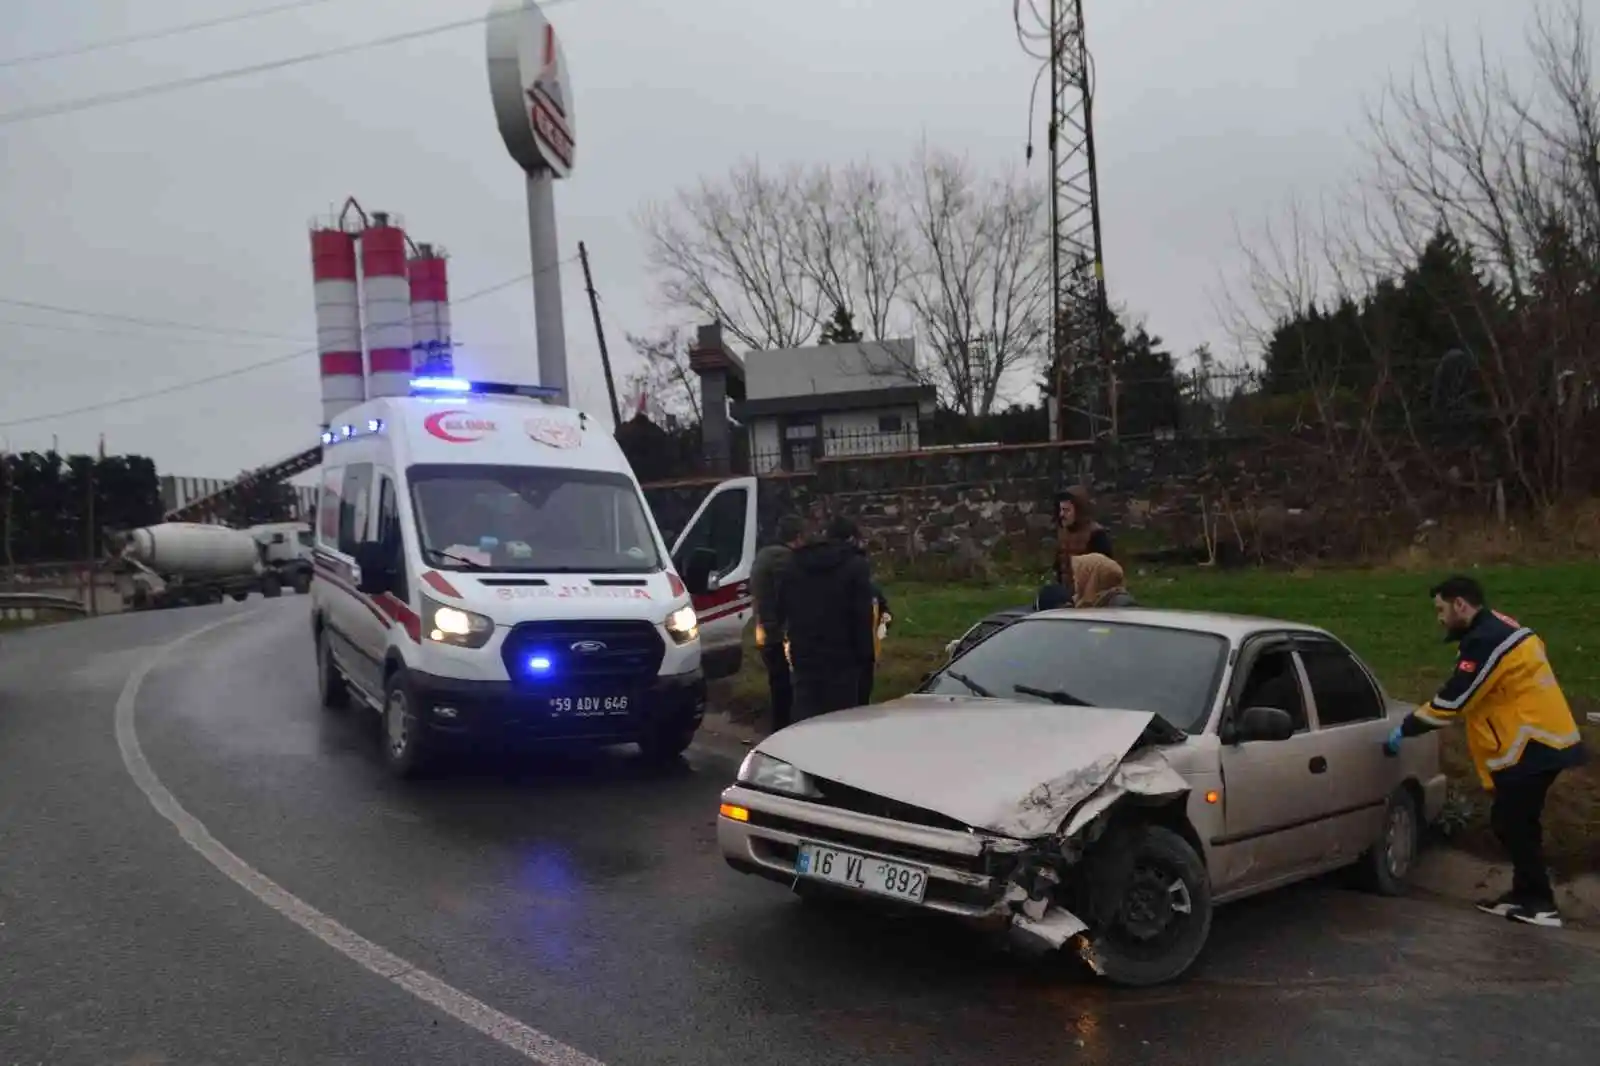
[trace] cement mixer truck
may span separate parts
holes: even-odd
[[[243,531],[219,525],[170,522],[133,530],[114,536],[112,565],[123,600],[134,610],[218,603],[229,597],[242,601],[254,591],[270,598],[280,596],[285,586],[302,593],[310,590],[311,562],[292,524],[280,524]]]

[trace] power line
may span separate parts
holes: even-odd
[[[461,19],[382,37],[244,66],[142,86],[131,89],[104,93],[62,102],[0,113],[0,126],[63,115],[128,101],[187,90],[222,81],[240,78],[379,47],[403,43],[481,24],[487,20],[487,15]],[[551,0],[545,8],[568,0]]]
[[[165,343],[200,343],[212,345],[259,345],[277,343],[283,340],[303,340],[303,338],[282,337],[271,340],[250,336],[229,336],[217,337],[195,336],[174,336],[149,333],[136,333],[125,329],[101,328],[75,323],[41,322],[4,318],[0,318],[0,326],[115,337],[131,340],[138,340]]]
[[[119,322],[153,328],[161,328],[226,336],[241,336],[272,340],[302,341],[303,337],[223,327],[216,327],[163,319],[146,318],[115,313],[88,310],[30,300],[0,297],[0,305],[10,306],[91,319]],[[26,325],[31,323],[12,323]]]
[[[206,29],[265,17],[289,11],[327,3],[331,0],[293,0],[293,1],[188,23],[157,30],[111,38],[56,50],[38,52],[0,60],[0,69],[14,68],[54,60],[79,56],[95,52],[182,35]]]
[[[96,412],[173,394],[318,354],[315,346],[151,390],[127,395],[114,399],[29,417],[0,422],[0,430]],[[535,275],[577,261],[575,254],[535,271],[530,271],[452,300],[450,306],[455,307],[488,296],[532,279]]]

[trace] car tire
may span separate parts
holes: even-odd
[[[282,595],[282,582],[276,573],[269,573],[262,578],[260,587],[262,594],[265,598],[276,598]]]
[[[381,717],[381,751],[386,770],[396,779],[407,780],[421,776],[428,767],[431,752],[426,725],[416,713],[416,702],[403,671],[397,670],[389,676],[385,685],[383,709]]]
[[[1118,844],[1131,850],[1126,882],[1108,927],[1090,931],[1083,957],[1100,977],[1116,985],[1135,988],[1166,984],[1184,977],[1198,961],[1208,941],[1213,909],[1208,875],[1201,857],[1181,835],[1163,826],[1147,824],[1130,827]]]
[[[319,633],[316,642],[318,670],[318,685],[322,706],[330,710],[342,710],[350,705],[350,693],[344,678],[340,675],[334,662],[326,635]]]
[[[296,594],[303,595],[309,593],[312,582],[312,575],[308,572],[302,571],[297,573],[293,576],[291,586]]]
[[[1416,800],[1408,789],[1401,787],[1391,794],[1385,806],[1383,825],[1378,838],[1358,863],[1358,872],[1363,885],[1369,890],[1385,896],[1396,896],[1405,893],[1409,876],[1414,868],[1421,841],[1421,821]]]
[[[689,748],[698,732],[697,724],[669,723],[654,727],[638,738],[638,746],[645,761],[654,765],[668,764],[677,759]]]

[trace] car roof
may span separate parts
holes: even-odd
[[[1142,608],[1114,608],[1064,608],[1041,612],[1027,617],[1087,621],[1101,620],[1127,622],[1143,625],[1216,634],[1235,643],[1264,632],[1293,632],[1332,637],[1329,632],[1316,626],[1271,618],[1221,612]]]

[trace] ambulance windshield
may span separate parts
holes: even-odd
[[[412,466],[408,472],[423,557],[437,569],[589,573],[648,573],[660,570],[662,563],[641,498],[632,481],[622,474],[546,467],[434,464]]]

